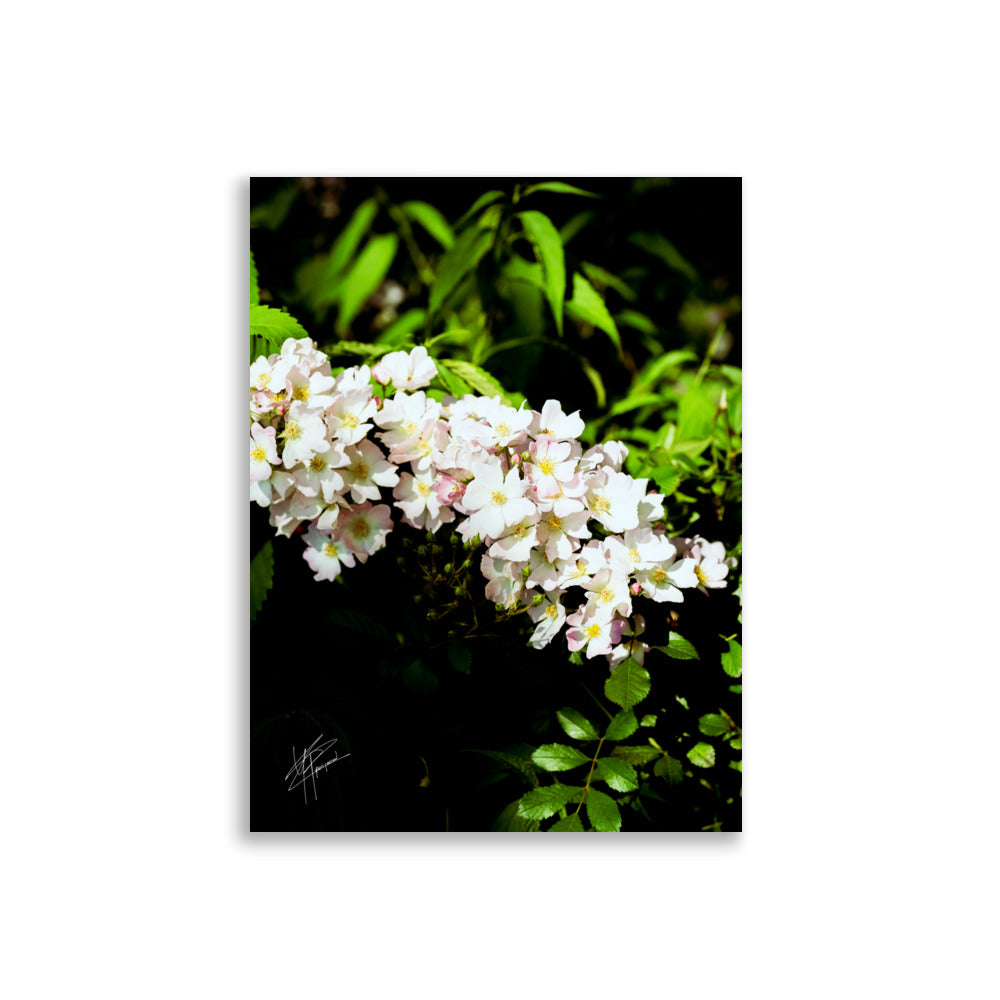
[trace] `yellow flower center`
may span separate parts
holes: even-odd
[[[610,510],[610,503],[604,496],[596,496],[591,503],[591,509],[595,514],[608,513]]]
[[[308,399],[310,394],[310,389],[308,384],[296,386],[293,391],[293,398],[300,401],[304,401]]]
[[[557,617],[558,613],[558,606],[554,604],[550,604],[545,611],[545,615],[549,618],[553,618]]]
[[[418,482],[417,487],[418,493],[422,496],[427,496],[431,493],[431,488],[427,484]]]
[[[408,422],[403,425],[403,429],[407,436],[413,436],[417,429],[416,424],[412,422]]]
[[[270,382],[272,375],[268,372],[261,372],[258,376],[258,387],[261,389],[266,389]]]
[[[500,437],[505,437],[509,436],[510,432],[509,426],[502,422],[497,424],[495,430],[499,438]]]
[[[264,449],[260,445],[255,445],[251,450],[251,460],[257,462],[262,462],[266,460],[266,454]]]
[[[282,435],[288,440],[295,440],[301,436],[301,428],[297,422],[289,420],[287,421]]]
[[[316,473],[323,471],[326,467],[326,462],[324,456],[320,454],[316,454],[310,459],[309,466],[310,470]]]
[[[663,583],[667,578],[667,572],[662,567],[658,567],[653,571],[652,578],[655,583]]]
[[[545,475],[550,475],[553,473],[555,464],[553,460],[547,456],[539,460],[537,464],[538,469]]]
[[[637,548],[632,547],[629,551],[629,556],[631,561],[634,565],[638,564],[641,560],[640,554]]]
[[[614,591],[609,587],[605,587],[600,591],[598,596],[600,601],[603,603],[610,603],[614,598]]]
[[[556,532],[562,530],[562,523],[560,518],[553,514],[548,518],[546,523],[550,531]]]
[[[368,536],[370,532],[370,526],[368,522],[361,517],[353,522],[351,529],[353,534],[357,538],[363,538]]]
[[[366,464],[362,460],[357,460],[352,467],[352,474],[359,479],[367,479],[369,472],[369,470]]]
[[[491,501],[493,504],[502,505],[507,502],[507,497],[505,493],[499,490],[495,490],[491,495]]]
[[[696,577],[701,585],[707,585],[708,580],[706,574],[702,570],[700,566],[695,566],[694,571]]]
[[[343,423],[346,427],[353,428],[357,427],[359,423],[358,417],[352,413],[348,413],[343,419]]]
[[[590,641],[591,640],[598,638],[600,634],[600,626],[596,624],[592,624],[584,630],[584,633]]]
[[[330,558],[338,558],[338,553],[336,548],[332,542],[327,542],[322,550],[322,554]]]

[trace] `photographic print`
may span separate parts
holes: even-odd
[[[742,829],[742,519],[741,179],[737,178],[300,178],[252,178],[250,188],[250,830],[264,832],[734,832]]]

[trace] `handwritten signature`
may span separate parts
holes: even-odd
[[[320,758],[338,741],[333,739],[320,743],[324,736],[320,734],[299,758],[295,756],[295,748],[292,749],[294,763],[285,776],[285,780],[291,782],[288,787],[289,792],[302,786],[305,803],[308,803],[308,793],[311,786],[314,801],[317,797],[316,776],[336,762],[348,758],[351,754],[340,754],[333,749],[333,758],[320,762]]]

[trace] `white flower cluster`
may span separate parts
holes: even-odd
[[[536,626],[530,641],[536,649],[545,646],[566,626],[568,648],[606,656],[612,664],[630,655],[642,662],[647,647],[641,643],[642,617],[633,613],[633,597],[644,596],[656,602],[682,601],[684,588],[719,589],[735,560],[726,558],[722,543],[667,537],[661,525],[664,498],[621,470],[628,448],[618,441],[584,449],[578,438],[585,428],[578,412],[566,415],[557,401],[548,399],[540,412],[505,405],[499,397],[466,396],[435,401],[422,391],[438,371],[423,347],[387,354],[375,365],[348,368],[333,378],[328,358],[308,339],[284,341],[280,354],[257,359],[250,368],[251,500],[270,508],[270,524],[285,537],[306,524],[304,556],[318,580],[330,580],[384,546],[393,522],[390,507],[378,501],[389,486],[403,523],[430,533],[457,519],[455,530],[469,544],[478,536],[488,547],[480,562],[488,599],[509,610],[523,604]],[[373,381],[385,388],[385,399],[373,393]],[[604,529],[597,538],[590,531],[592,521]]]

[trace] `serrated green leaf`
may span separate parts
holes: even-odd
[[[675,246],[660,233],[638,233],[629,237],[629,242],[652,254],[660,259],[670,268],[682,274],[692,282],[698,282],[697,272],[679,252]]]
[[[583,824],[577,813],[572,813],[567,816],[559,820],[550,827],[547,832],[584,832]]]
[[[590,762],[590,759],[572,747],[560,744],[547,744],[538,748],[531,756],[532,761],[544,770],[549,771],[565,771]]]
[[[396,345],[378,344],[356,341],[345,341],[332,342],[318,348],[323,352],[332,356],[341,354],[365,356],[373,358],[400,349]]]
[[[592,723],[577,710],[570,708],[564,708],[556,712],[558,721],[568,736],[574,739],[589,741],[599,739],[599,735]]]
[[[571,664],[576,666],[582,665],[583,660],[579,652],[571,652],[568,659]]]
[[[250,254],[250,304],[255,305],[259,304],[259,281],[258,274],[252,252]]]
[[[680,471],[668,465],[655,466],[650,472],[649,477],[656,483],[657,491],[665,497],[673,494],[679,486],[681,479]]]
[[[550,785],[539,787],[524,794],[519,801],[518,808],[519,815],[530,820],[543,820],[553,815],[580,795],[583,787],[564,785]]]
[[[465,276],[476,267],[491,245],[494,237],[492,232],[475,227],[471,227],[463,232],[438,262],[437,274],[431,286],[429,294],[429,310],[431,314],[437,313],[448,296]]]
[[[730,745],[733,749],[742,750],[742,736],[738,736],[730,741]]]
[[[608,758],[598,758],[596,762],[596,768],[599,775],[614,790],[620,792],[632,791],[638,788],[638,778],[634,768],[628,763],[613,757]]]
[[[667,646],[662,646],[654,647],[672,658],[684,660],[699,659],[698,653],[693,644],[682,636],[675,632],[670,635]]]
[[[399,238],[394,234],[372,236],[359,256],[341,281],[338,294],[340,309],[336,329],[340,335],[345,334],[366,300],[382,283],[396,254]]]
[[[677,784],[683,779],[683,767],[680,761],[668,755],[663,755],[654,766],[653,772],[656,777],[664,778],[671,784]]]
[[[625,739],[637,730],[638,724],[634,712],[629,708],[618,713],[610,722],[605,733],[605,739],[609,741],[617,741]]]
[[[491,832],[537,832],[539,828],[539,822],[535,820],[528,820],[518,814],[519,799],[505,807],[491,827]]]
[[[500,396],[505,402],[509,402],[510,396],[497,379],[488,372],[481,368],[468,362],[454,359],[446,359],[439,363],[439,369],[442,365],[457,375],[475,391],[484,396]]]
[[[716,758],[715,755],[715,748],[710,744],[699,742],[687,752],[686,756],[695,766],[706,768],[714,766]]]
[[[272,544],[269,539],[250,561],[250,621],[254,621],[273,583],[273,551]]]
[[[727,675],[734,677],[740,677],[742,673],[742,648],[740,643],[735,640],[729,640],[728,644],[729,648],[728,652],[721,655],[721,660],[723,668]]]
[[[617,665],[605,684],[605,694],[611,701],[625,709],[629,709],[644,699],[650,693],[651,685],[649,673],[632,658],[628,658]]]
[[[446,249],[450,248],[454,243],[454,235],[448,223],[440,211],[428,203],[420,201],[407,201],[399,207],[413,220],[419,224],[439,243]]]
[[[549,182],[543,182],[527,187],[523,192],[521,196],[523,198],[537,192],[549,191],[548,192],[569,194],[592,198],[599,198],[602,196],[559,181],[551,181]]]
[[[597,832],[619,832],[621,828],[621,816],[616,802],[607,795],[591,787],[586,794],[585,806],[590,824]]]
[[[549,303],[555,320],[558,333],[562,336],[563,324],[563,303],[566,287],[566,278],[563,247],[558,231],[549,218],[541,212],[533,211],[524,211],[518,215],[543,271],[546,297]]]
[[[465,395],[473,392],[470,386],[463,381],[460,377],[450,370],[443,363],[437,365],[437,376],[444,386],[449,394],[457,398],[461,398]]]
[[[731,726],[727,719],[720,715],[712,712],[701,717],[698,722],[699,731],[706,735],[711,736],[720,735],[730,730]]]
[[[742,761],[729,761],[729,767],[742,773]]]
[[[634,765],[641,766],[650,762],[662,756],[662,751],[649,746],[625,746],[619,745],[610,752],[613,757]]]
[[[642,727],[655,727],[657,720],[657,714],[645,714],[638,724]]]
[[[309,336],[299,322],[285,311],[258,304],[250,306],[250,333],[252,338],[258,338],[265,343],[268,349],[267,353],[280,353],[282,343],[289,338],[300,339]]]
[[[589,323],[605,332],[614,344],[620,357],[622,353],[621,339],[616,325],[601,297],[586,278],[581,274],[575,273],[573,277],[573,297],[566,305],[567,312],[581,322]]]

